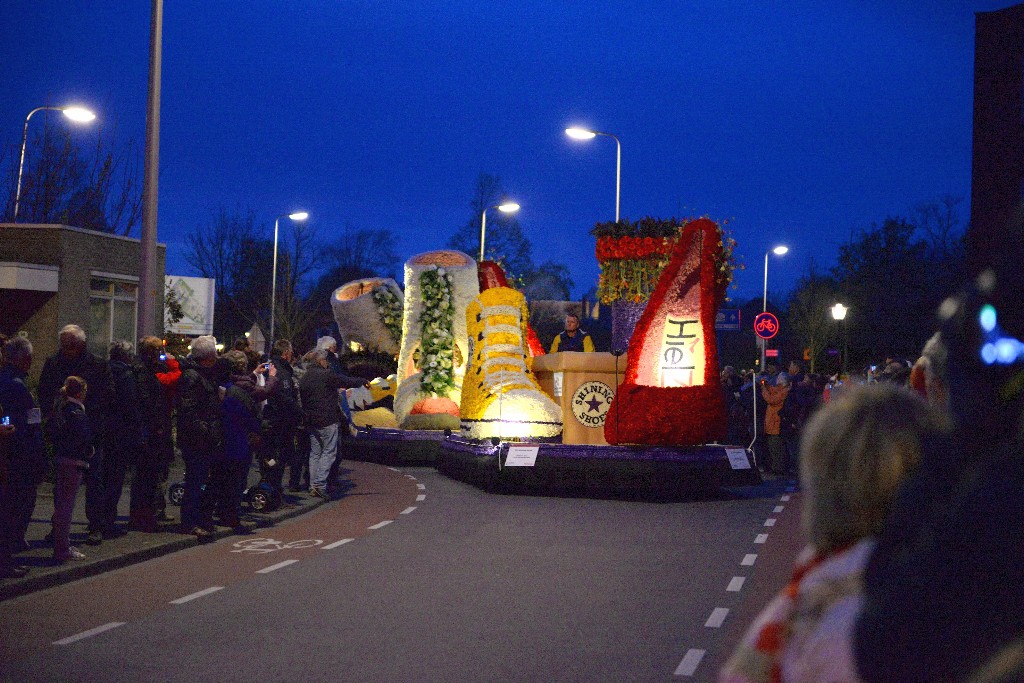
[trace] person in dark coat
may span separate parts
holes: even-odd
[[[208,483],[212,463],[222,458],[225,447],[223,413],[220,388],[228,382],[231,369],[217,358],[216,339],[212,336],[201,336],[192,341],[190,355],[182,364],[182,374],[178,384],[175,401],[177,413],[177,440],[185,463],[184,492],[181,508],[181,532],[194,535],[201,541],[207,540],[213,530],[212,509],[203,494],[203,487]]]
[[[225,386],[225,394],[222,406],[224,414],[224,449],[212,462],[210,489],[209,494],[213,501],[221,525],[230,527],[239,533],[248,533],[254,527],[242,522],[240,515],[241,500],[251,466],[253,450],[259,446],[261,422],[258,413],[258,404],[272,395],[277,387],[276,369],[270,369],[266,386],[258,386],[253,372],[249,372],[249,359],[243,351],[233,350],[224,356],[231,368],[231,374]]]
[[[85,559],[85,555],[70,544],[70,529],[77,491],[80,485],[83,473],[87,470],[94,451],[91,432],[83,401],[87,394],[87,383],[81,378],[72,376],[67,378],[61,390],[53,418],[54,440],[56,444],[55,481],[53,491],[52,537],[53,541],[53,558],[57,563]]]
[[[299,491],[303,464],[299,450],[296,446],[302,415],[299,399],[298,383],[291,364],[293,357],[293,348],[290,341],[281,339],[275,342],[271,357],[279,384],[278,389],[268,400],[263,413],[264,444],[268,464],[271,460],[274,464],[267,467],[265,478],[267,482],[281,491],[284,468],[288,467],[290,472],[289,487],[291,491]]]
[[[162,341],[158,337],[147,336],[139,341],[139,350],[137,362],[133,367],[140,396],[140,413],[148,438],[148,446],[140,453],[130,495],[130,529],[146,532],[159,531],[158,521],[166,503],[162,484],[168,477],[168,469],[174,457],[172,431],[173,391],[181,375],[178,361],[170,354],[165,353]],[[171,521],[165,515],[163,521]]]
[[[358,387],[366,383],[362,379],[334,373],[329,368],[329,352],[324,348],[319,348],[313,352],[314,364],[306,372],[300,381],[299,390],[306,425],[310,430],[310,494],[327,499],[327,486],[330,469],[337,455],[339,425],[344,419],[339,403],[338,389]]]
[[[131,345],[124,340],[116,340],[109,347],[109,365],[113,382],[113,399],[108,424],[102,480],[103,484],[102,533],[104,538],[112,538],[119,534],[116,525],[119,503],[128,471],[135,471],[142,453],[149,449],[149,432],[147,423],[143,418],[143,401],[138,385]]]
[[[85,474],[86,500],[86,514],[88,521],[88,545],[99,545],[103,539],[102,533],[106,522],[104,511],[103,472],[104,445],[106,440],[106,423],[111,412],[112,378],[108,363],[98,358],[87,349],[85,332],[79,325],[70,324],[62,328],[59,334],[59,351],[45,361],[38,384],[38,396],[44,420],[52,416],[56,398],[66,378],[73,375],[83,378],[89,385],[86,408],[95,449],[90,468]]]
[[[41,426],[41,414],[27,386],[27,375],[32,363],[32,345],[25,337],[14,337],[4,344],[3,365],[0,369],[0,404],[13,429],[7,429],[7,475],[0,484],[0,577],[22,577],[28,570],[11,559],[15,553],[29,549],[25,537],[36,501],[37,488],[45,476],[47,464]]]

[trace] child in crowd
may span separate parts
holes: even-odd
[[[52,519],[53,557],[56,562],[62,563],[68,560],[80,560],[85,558],[84,554],[70,544],[70,528],[77,490],[93,453],[92,436],[84,405],[87,389],[87,382],[79,376],[69,376],[64,383],[57,401],[54,440],[56,447],[56,475],[54,489],[54,511]]]
[[[798,557],[791,581],[757,618],[719,675],[719,683],[790,682],[853,683],[859,681],[854,663],[852,645],[854,623],[862,602],[863,570],[898,488],[921,458],[922,442],[942,434],[944,422],[917,395],[888,383],[850,388],[818,413],[808,423],[801,447],[802,522],[810,544]]]

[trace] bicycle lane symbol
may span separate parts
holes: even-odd
[[[284,542],[269,538],[252,538],[238,541],[233,544],[234,548],[231,552],[238,553],[264,554],[284,550],[310,548],[320,546],[324,541],[316,539],[305,539],[288,542]]]

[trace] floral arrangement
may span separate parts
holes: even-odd
[[[598,288],[598,299],[607,304],[620,300],[638,303],[649,300],[662,272],[668,263],[675,245],[684,229],[693,219],[663,219],[647,217],[635,222],[624,220],[596,224],[591,233],[597,237],[596,254],[601,270]],[[720,300],[725,300],[725,295],[736,269],[743,269],[743,265],[736,262],[734,254],[736,242],[719,224],[714,223],[719,239],[715,258],[716,280],[720,285]]]
[[[401,343],[403,306],[402,301],[391,288],[381,283],[373,287],[372,298],[382,322],[397,345]]]
[[[694,445],[725,438],[726,414],[720,383],[714,322],[724,289],[719,267],[723,246],[721,228],[711,220],[702,218],[687,223],[676,242],[670,261],[662,273],[630,340],[624,382],[620,385],[605,421],[605,437],[611,444]],[[690,364],[691,375],[681,381],[666,381],[677,378],[678,367]],[[687,352],[670,341],[667,348],[665,339],[687,339]],[[684,336],[682,320],[690,320]]]
[[[443,267],[433,266],[421,273],[420,282],[424,305],[420,318],[422,333],[420,360],[420,367],[423,373],[421,384],[422,391],[440,396],[444,396],[455,387],[454,368],[453,335],[454,308],[452,300],[452,279]]]

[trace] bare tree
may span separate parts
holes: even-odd
[[[97,134],[95,150],[90,154],[84,154],[67,129],[45,126],[30,142],[24,168],[18,219],[22,222],[58,223],[126,236],[139,223],[141,216],[141,185],[139,179],[139,156],[133,142],[115,145],[113,135]],[[6,199],[3,214],[6,220],[12,220],[16,193],[20,148],[11,147],[3,156],[4,168],[2,194]]]
[[[804,348],[810,349],[810,372],[815,372],[816,361],[829,342],[837,339],[838,328],[830,313],[830,308],[838,299],[838,287],[836,281],[831,277],[820,275],[812,262],[809,266],[807,274],[802,277],[789,300],[787,322],[790,327]]]

